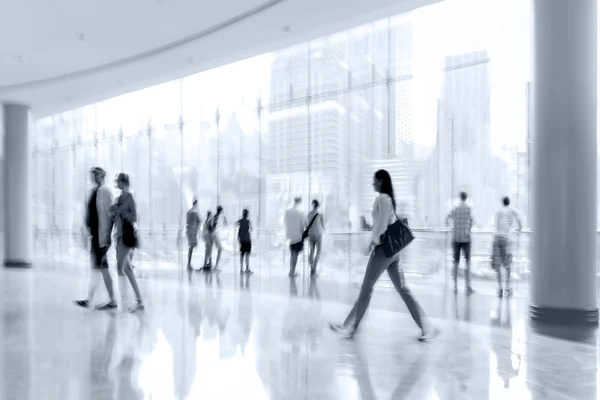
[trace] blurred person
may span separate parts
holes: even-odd
[[[203,267],[203,269],[212,269],[212,251],[214,240],[214,219],[211,211],[207,211],[206,221],[204,222],[203,229],[203,239],[205,243],[205,257]]]
[[[85,300],[74,301],[75,305],[85,308],[89,308],[92,302],[100,280],[100,274],[102,275],[109,297],[109,301],[97,308],[100,310],[107,310],[117,308],[117,303],[114,296],[113,283],[109,268],[107,257],[107,253],[111,245],[111,236],[114,223],[110,211],[113,201],[113,196],[111,190],[104,185],[106,175],[106,171],[99,167],[95,167],[90,171],[92,181],[96,186],[91,190],[88,200],[85,222],[88,229],[88,233],[91,237],[91,272],[87,297]]]
[[[136,302],[128,311],[135,312],[144,309],[144,305],[132,264],[133,253],[138,246],[137,231],[137,211],[135,201],[130,191],[130,179],[128,175],[124,173],[120,173],[117,178],[116,183],[122,194],[117,199],[116,203],[110,209],[116,223],[117,250],[117,266],[118,274],[123,296],[126,290],[126,285],[125,276],[129,281],[136,297]]]
[[[510,235],[513,228],[516,224],[518,234],[522,228],[522,223],[518,213],[514,208],[510,206],[510,197],[504,197],[502,201],[502,206],[497,212],[495,216],[495,232],[493,241],[492,260],[492,267],[496,270],[498,286],[498,296],[502,297],[505,291],[507,296],[512,296],[512,290],[510,284],[512,257],[512,245]],[[502,282],[502,266],[505,270],[505,286],[503,291]]]
[[[223,212],[223,208],[220,204],[216,209],[216,213],[213,219],[213,243],[217,248],[217,257],[214,269],[218,269],[219,267],[223,249],[220,237],[221,229],[222,226],[227,226],[227,220]]]
[[[317,268],[321,254],[322,244],[322,239],[325,228],[324,220],[322,215],[319,211],[320,207],[318,200],[312,200],[312,209],[307,216],[307,221],[309,221],[308,237],[310,250],[309,257],[309,263],[311,270],[311,277],[317,277]]]
[[[371,242],[371,253],[363,280],[359,296],[344,323],[339,325],[329,324],[332,330],[342,336],[349,339],[353,338],[368,307],[372,296],[374,286],[382,274],[386,270],[397,291],[405,303],[413,319],[421,330],[420,341],[426,341],[436,337],[439,331],[429,323],[424,312],[413,296],[408,287],[402,270],[399,266],[399,253],[389,258],[385,254],[381,242],[381,237],[387,230],[389,225],[395,223],[398,218],[396,214],[396,204],[391,177],[386,170],[380,170],[375,173],[373,181],[374,190],[379,194],[373,205],[373,226]]]
[[[461,201],[450,212],[446,219],[446,226],[452,226],[453,234],[452,238],[453,250],[453,287],[454,293],[457,293],[458,268],[460,260],[461,250],[466,261],[465,279],[466,291],[468,295],[475,293],[471,286],[471,233],[474,221],[472,214],[472,207],[467,203],[468,195],[466,191],[461,191],[459,195]]]
[[[290,250],[291,254],[290,259],[290,266],[289,277],[293,278],[297,276],[296,267],[299,255],[304,249],[304,240],[303,235],[307,225],[307,220],[305,215],[299,209],[302,202],[301,196],[294,199],[294,205],[285,212],[284,221],[286,232],[286,238],[290,244]]]
[[[202,222],[198,210],[198,202],[195,198],[192,204],[192,208],[187,212],[186,219],[186,233],[188,244],[188,262],[187,266],[188,270],[193,269],[191,263],[193,252],[198,244],[198,233],[200,226]]]
[[[251,234],[251,224],[248,218],[249,216],[249,211],[245,208],[242,213],[242,217],[239,221],[235,222],[238,227],[238,239],[240,246],[240,273],[244,273],[243,268],[244,258],[246,262],[246,267],[245,274],[253,274],[249,267],[249,260],[251,252],[252,247]]]

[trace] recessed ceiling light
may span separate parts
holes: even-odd
[[[76,37],[79,41],[86,41],[86,37],[84,33],[78,33],[77,32]]]
[[[287,32],[286,33],[291,31],[291,27],[288,25],[286,25],[282,28],[283,32]]]

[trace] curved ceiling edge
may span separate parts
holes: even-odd
[[[257,15],[287,0],[270,0],[262,4],[205,29],[201,31],[178,40],[156,48],[114,61],[89,68],[47,78],[19,83],[0,86],[0,93],[26,89],[31,89],[50,84],[59,83],[66,80],[70,80],[80,78],[124,66],[129,64],[147,59],[160,54],[186,45],[234,25],[242,21]]]

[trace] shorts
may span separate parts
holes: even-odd
[[[216,231],[212,235],[212,241],[213,245],[217,247],[217,250],[221,251],[223,249],[219,235]]]
[[[116,246],[117,266],[118,276],[124,276],[125,263],[128,263],[131,268],[133,268],[132,261],[133,256],[135,249],[127,246],[123,243],[122,239],[118,239]]]
[[[321,243],[322,239],[322,237],[313,237],[309,236],[308,238],[309,240],[309,244],[312,246],[314,246]]]
[[[195,234],[191,233],[187,233],[187,237],[188,245],[190,248],[194,248],[197,247],[198,244],[197,233]]]
[[[300,242],[293,244],[290,245],[290,251],[293,253],[298,253],[303,252],[304,248],[304,243],[305,242],[301,241]]]
[[[512,260],[511,243],[509,239],[504,237],[496,236],[493,243],[492,258],[492,268],[497,269],[501,266],[505,266],[503,267],[508,268],[512,265]]]
[[[460,258],[461,248],[466,261],[470,261],[471,257],[471,243],[469,242],[453,242],[453,252],[454,260],[455,262],[459,262]]]
[[[110,246],[100,247],[97,239],[92,237],[91,254],[91,264],[93,269],[98,269],[100,270],[109,268],[108,262],[106,256]]]
[[[242,242],[240,245],[240,252],[242,255],[246,254],[250,254],[252,249],[252,243],[250,242]]]

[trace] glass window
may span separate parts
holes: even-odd
[[[320,201],[328,232],[324,240],[324,262],[337,265],[330,270],[357,280],[364,271],[364,243],[369,241],[368,228],[373,200],[372,177],[376,169],[386,168],[393,177],[399,212],[408,217],[412,226],[424,230],[402,260],[408,273],[437,274],[445,264],[444,219],[462,188],[470,193],[477,223],[477,244],[473,247],[481,260],[487,256],[494,213],[502,196],[511,195],[514,204],[527,215],[530,207],[530,170],[531,108],[529,28],[529,2],[510,0],[511,8],[496,0],[483,5],[474,0],[449,0],[404,14],[393,16],[307,42],[86,106],[35,122],[35,192],[36,253],[55,257],[76,257],[85,247],[83,220],[85,201],[91,187],[89,168],[98,165],[106,169],[111,187],[116,173],[128,172],[138,206],[141,241],[140,259],[156,268],[173,268],[181,257],[184,216],[194,198],[198,200],[203,219],[221,203],[231,225],[223,232],[227,258],[235,254],[232,224],[247,207],[255,227],[261,260],[278,266],[286,249],[282,218],[296,196],[303,196],[302,211],[309,211],[313,198]],[[507,33],[503,22],[511,18],[514,29]]]

